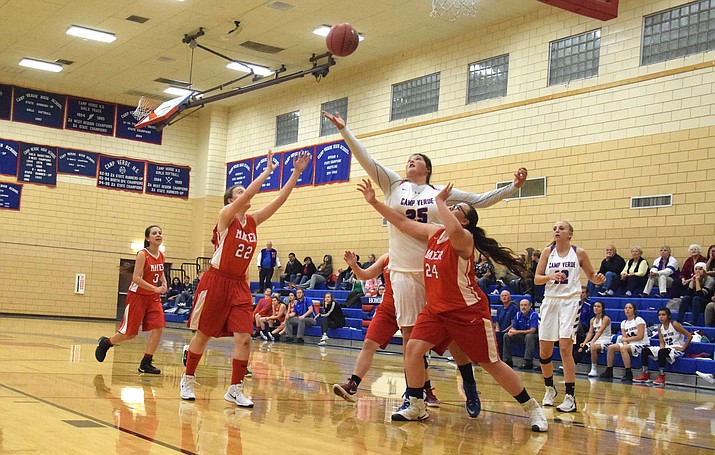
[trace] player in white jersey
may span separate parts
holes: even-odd
[[[598,377],[604,379],[613,378],[613,367],[615,360],[615,354],[620,352],[622,359],[625,371],[624,375],[621,379],[622,382],[629,382],[633,380],[631,368],[631,356],[636,357],[640,356],[641,352],[649,343],[645,322],[641,317],[637,316],[637,310],[634,304],[630,302],[625,304],[624,308],[624,312],[626,319],[621,321],[621,335],[615,344],[609,346],[607,357],[607,369]]]
[[[408,218],[425,223],[440,223],[434,198],[444,186],[434,186],[429,183],[432,170],[431,161],[425,155],[418,153],[410,156],[406,166],[406,178],[404,179],[394,171],[385,167],[371,156],[363,146],[352,134],[338,113],[332,115],[323,111],[323,115],[337,127],[352,153],[373,182],[379,186],[385,195],[385,203]],[[412,328],[415,324],[417,316],[426,304],[423,268],[423,260],[427,247],[427,243],[413,238],[388,224],[390,268],[390,274],[393,290],[397,321],[403,336],[403,347],[407,344]],[[526,168],[519,168],[512,184],[492,191],[480,194],[453,189],[448,204],[467,203],[476,208],[491,206],[512,194],[525,182],[527,175]],[[471,363],[466,355],[454,344],[450,348],[450,352],[458,365]],[[431,388],[428,380],[425,386],[426,390]]]
[[[692,334],[683,328],[678,322],[672,321],[671,309],[665,307],[658,310],[658,317],[661,324],[658,329],[659,339],[660,342],[658,347],[653,346],[644,348],[642,352],[643,372],[641,376],[632,380],[635,382],[650,382],[650,377],[648,370],[648,357],[652,356],[657,359],[659,366],[659,374],[656,380],[653,381],[654,385],[665,386],[665,377],[664,372],[666,363],[674,363],[677,358],[683,356],[692,339]]]
[[[557,392],[553,384],[553,374],[552,355],[555,342],[558,341],[563,364],[566,394],[562,403],[556,408],[562,412],[576,412],[575,391],[575,364],[572,348],[579,323],[581,285],[580,281],[581,271],[595,286],[605,282],[605,276],[595,273],[585,249],[571,245],[570,241],[573,235],[573,227],[566,221],[557,221],[553,227],[553,244],[542,251],[536,271],[534,280],[536,285],[546,284],[544,298],[540,311],[539,337],[540,341],[540,362],[546,388],[545,396],[542,402],[543,406],[553,406]]]
[[[602,302],[598,301],[593,304],[594,317],[591,319],[589,331],[579,348],[579,352],[591,352],[591,369],[587,376],[592,377],[598,377],[597,369],[598,355],[601,351],[605,351],[611,344],[612,335],[611,326],[611,318],[605,315],[605,308]]]

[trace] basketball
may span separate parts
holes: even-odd
[[[343,57],[351,55],[357,48],[359,43],[359,37],[358,33],[353,26],[347,23],[340,23],[332,26],[326,38],[326,46],[330,53],[337,56]]]

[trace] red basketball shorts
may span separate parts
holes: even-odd
[[[157,328],[164,328],[166,325],[160,295],[156,294],[145,295],[132,292],[127,292],[127,303],[118,332],[125,335],[134,336],[138,334],[140,326],[143,331],[150,331]]]
[[[254,318],[249,285],[245,278],[239,278],[228,276],[210,267],[202,277],[196,291],[191,315],[186,325],[193,330],[198,330],[211,337],[230,336],[234,333],[252,333]]]

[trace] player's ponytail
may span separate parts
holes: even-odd
[[[467,218],[469,222],[465,227],[472,235],[474,240],[474,245],[477,250],[491,259],[491,260],[504,266],[519,277],[526,277],[529,273],[524,264],[515,254],[510,248],[502,246],[494,239],[486,236],[485,231],[477,226],[478,220],[478,215],[475,209],[471,206],[467,204],[468,208],[467,213]]]

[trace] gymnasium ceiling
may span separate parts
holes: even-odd
[[[345,71],[393,56],[406,49],[413,49],[488,25],[550,7],[533,0],[477,0],[477,17],[461,17],[455,22],[430,16],[431,0],[48,0],[0,0],[0,23],[3,33],[0,43],[0,82],[21,86],[43,88],[112,101],[134,102],[142,94],[150,94],[159,100],[173,97],[162,92],[169,84],[154,81],[159,77],[189,82],[191,51],[181,38],[203,27],[207,33],[197,42],[230,57],[275,69],[285,64],[289,73],[308,68],[311,54],[325,52],[324,38],[311,33],[317,25],[350,22],[366,38],[352,57],[339,59],[332,71]],[[196,48],[191,79],[196,90],[202,90],[223,83],[242,74],[225,68],[227,61]],[[114,33],[118,40],[108,44],[80,39],[64,34],[72,24]],[[57,74],[19,67],[18,62],[23,56],[52,62],[59,59],[74,62]],[[247,40],[284,49],[274,54],[260,52],[242,46]],[[145,24],[127,20],[131,15],[147,18]],[[229,34],[236,20],[241,22],[240,28]]]

